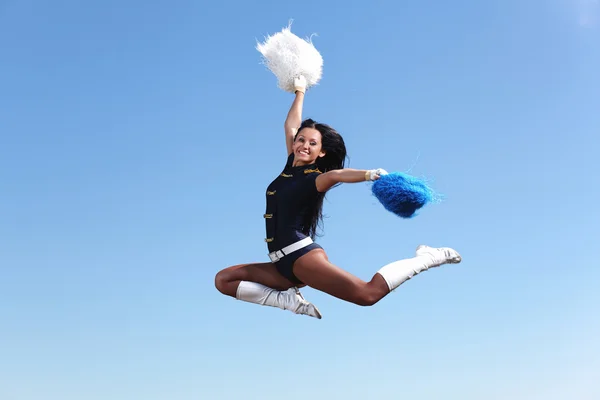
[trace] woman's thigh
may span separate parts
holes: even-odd
[[[329,294],[340,299],[361,305],[371,305],[377,302],[389,292],[387,285],[383,279],[376,275],[370,282],[366,282],[341,268],[329,262],[327,255],[323,250],[318,249],[310,252],[299,258],[294,265],[294,273],[302,282],[315,289]]]
[[[241,264],[229,267],[218,272],[215,278],[215,287],[224,294],[235,297],[236,292],[240,281],[247,281],[261,284],[276,290],[286,290],[294,286],[294,284],[278,272],[273,263],[251,263],[247,264]]]

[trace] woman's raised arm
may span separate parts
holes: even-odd
[[[292,153],[292,147],[294,138],[302,122],[302,112],[303,104],[306,88],[306,79],[302,76],[294,79],[295,94],[295,98],[291,106],[284,124],[285,136],[287,152],[288,155]]]

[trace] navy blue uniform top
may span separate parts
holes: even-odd
[[[317,204],[319,194],[317,190],[315,181],[320,172],[315,164],[293,167],[294,152],[288,156],[287,162],[281,174],[271,182],[267,188],[266,197],[266,212],[264,216],[266,225],[266,241],[270,252],[280,249],[308,236],[302,231],[305,223]]]

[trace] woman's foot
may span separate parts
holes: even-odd
[[[428,268],[435,267],[448,263],[453,264],[457,264],[461,262],[462,258],[460,254],[455,250],[451,248],[447,247],[435,248],[425,245],[419,245],[416,250],[416,255],[419,256],[428,257],[432,262],[428,264]]]
[[[294,286],[287,291],[291,297],[295,296],[296,298],[295,307],[289,311],[291,311],[297,314],[307,315],[319,319],[323,318],[321,314],[317,307],[313,304],[304,299],[299,289]]]

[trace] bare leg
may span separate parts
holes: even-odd
[[[294,265],[294,273],[298,278],[309,286],[315,289],[329,294],[340,299],[362,306],[370,306],[375,304],[382,298],[390,292],[385,280],[381,276],[376,273],[368,283],[350,273],[330,263],[325,252],[320,249],[316,249],[304,255],[297,260]]]
[[[242,264],[229,267],[218,272],[215,278],[215,286],[223,294],[235,297],[240,282],[243,281],[258,283],[276,290],[284,291],[294,287],[294,284],[280,274],[272,263],[251,263],[249,264]]]
[[[292,282],[280,274],[272,263],[257,263],[253,264],[242,264],[227,268],[218,272],[215,278],[215,286],[222,293],[240,300],[265,306],[275,307],[301,314],[308,315],[320,319],[321,315],[318,309],[312,304],[306,301]]]
[[[433,248],[426,246],[419,246],[415,257],[398,261],[385,265],[377,271],[368,283],[329,262],[326,253],[320,249],[314,250],[299,258],[294,265],[294,273],[298,278],[309,286],[346,301],[363,306],[370,306],[375,304],[393,290],[417,274],[430,268],[439,266],[446,263],[457,263],[461,261],[460,255],[452,249],[446,248]]]

